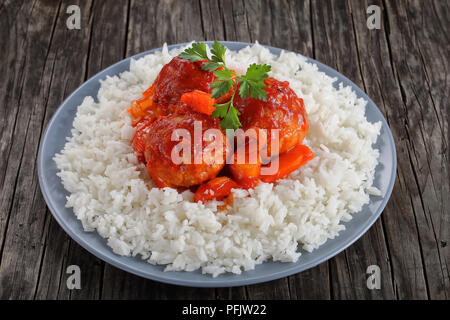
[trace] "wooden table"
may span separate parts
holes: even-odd
[[[420,1],[361,0],[243,1],[139,1],[22,1],[4,0],[0,5],[0,96],[1,100],[0,205],[0,297],[4,299],[130,299],[271,299],[449,299],[450,283],[449,104],[449,49],[450,13],[448,0]],[[183,288],[143,279],[121,271],[94,257],[69,238],[52,217],[43,199],[38,185],[36,160],[39,143],[45,126],[62,101],[87,79],[106,67],[128,56],[164,45],[189,41],[213,39],[262,43],[295,51],[318,60],[338,70],[359,85],[377,104],[389,123],[395,139],[398,155],[397,181],[391,199],[381,217],[359,241],[334,258],[308,271],[272,282],[243,287],[219,289]],[[69,290],[66,285],[68,265],[79,265],[82,271],[81,290]],[[381,270],[381,289],[368,290],[366,268],[377,264]],[[70,30],[66,25],[68,5],[79,5],[81,12],[81,28]],[[367,7],[373,4],[381,8],[381,28],[369,30]]]

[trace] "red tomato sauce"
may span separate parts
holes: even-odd
[[[181,190],[189,188],[195,192],[194,200],[204,203],[213,199],[225,201],[225,205],[232,205],[231,189],[242,188],[249,189],[257,186],[261,181],[272,182],[283,178],[313,158],[310,148],[301,144],[308,129],[307,117],[303,102],[289,86],[288,82],[269,78],[265,80],[267,96],[267,102],[249,96],[242,98],[236,93],[233,103],[242,115],[239,116],[243,130],[251,128],[268,130],[279,129],[279,151],[275,150],[269,140],[262,142],[274,157],[265,161],[279,161],[280,169],[271,176],[260,176],[260,170],[262,166],[259,154],[257,163],[231,164],[220,163],[219,159],[211,164],[204,161],[196,164],[176,164],[171,161],[171,152],[178,142],[171,139],[173,130],[182,128],[193,134],[192,124],[196,121],[201,121],[204,129],[219,128],[219,119],[210,117],[214,103],[223,103],[231,98],[230,92],[217,99],[211,98],[211,84],[217,80],[213,73],[202,69],[203,61],[191,62],[175,56],[173,60],[164,66],[151,87],[143,93],[143,97],[133,102],[129,112],[136,130],[132,143],[139,161],[145,163],[150,175],[158,187],[172,187]],[[223,132],[224,152],[229,148],[229,142]],[[206,143],[203,151],[209,152],[210,144]]]

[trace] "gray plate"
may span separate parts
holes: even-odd
[[[353,88],[357,95],[368,101],[366,112],[367,119],[371,122],[382,122],[381,133],[375,146],[380,150],[379,164],[376,168],[374,185],[382,191],[382,197],[371,197],[369,204],[363,207],[362,212],[355,213],[352,220],[345,224],[346,229],[336,238],[328,241],[318,249],[310,253],[304,252],[296,263],[267,262],[257,266],[254,270],[244,272],[240,275],[224,274],[214,278],[209,275],[203,275],[200,271],[192,272],[163,272],[164,266],[154,266],[142,260],[138,257],[125,257],[114,254],[110,248],[106,245],[106,241],[95,232],[84,232],[81,223],[76,218],[71,208],[65,208],[67,192],[64,188],[60,179],[56,174],[57,169],[52,157],[63,149],[67,137],[71,136],[71,129],[77,108],[82,102],[85,96],[96,96],[100,86],[99,80],[129,70],[131,57],[109,67],[88,80],[65,100],[56,112],[47,127],[41,142],[38,159],[38,174],[42,193],[51,212],[60,225],[77,243],[102,260],[124,270],[143,277],[162,282],[186,286],[203,287],[226,287],[246,285],[263,282],[288,276],[313,267],[329,259],[348,247],[365,233],[381,214],[391,194],[395,180],[396,166],[396,150],[391,132],[385,119],[375,104],[361,89],[348,79],[333,69],[312,59],[307,59],[318,66],[319,70]],[[221,42],[232,50],[238,50],[250,44],[235,42]],[[137,55],[131,58],[138,58],[161,49],[154,49]],[[266,46],[273,53],[279,55],[282,49]],[[170,50],[186,44],[178,44],[169,46]]]

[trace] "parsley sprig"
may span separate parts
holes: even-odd
[[[224,103],[214,105],[215,109],[212,114],[213,117],[221,118],[220,126],[223,130],[230,129],[236,129],[242,126],[239,117],[240,113],[233,104],[234,98],[237,91],[242,98],[249,96],[265,101],[267,98],[267,94],[264,90],[266,86],[264,80],[268,77],[268,73],[271,69],[271,65],[265,65],[251,64],[248,68],[245,75],[237,75],[225,65],[225,52],[228,49],[217,41],[212,44],[211,55],[209,59],[205,43],[193,43],[191,48],[186,49],[178,56],[192,62],[199,61],[205,61],[202,67],[203,70],[213,72],[217,79],[211,84],[212,92],[211,97],[216,98],[224,95],[233,88],[231,99]]]

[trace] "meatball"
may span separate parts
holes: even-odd
[[[147,117],[151,122],[157,119],[161,116],[169,116],[177,111],[181,96],[186,93],[194,91],[201,91],[209,94],[213,91],[210,86],[217,78],[212,72],[202,70],[203,61],[191,62],[176,56],[167,64],[163,67],[152,85],[144,92],[142,98],[134,101],[128,111],[132,117],[133,125],[136,125],[142,118]],[[232,93],[232,88],[226,94],[216,99],[215,103],[220,103],[230,100]]]
[[[175,105],[179,102],[180,98],[183,93],[199,90],[204,92],[211,93],[210,85],[215,79],[214,73],[202,70],[203,61],[191,62],[176,56],[167,64],[163,67],[154,83],[155,87],[154,90],[153,99],[155,103],[166,106]]]
[[[255,129],[267,129],[267,154],[271,156],[270,129],[279,129],[279,154],[284,153],[296,145],[302,142],[308,129],[307,116],[302,101],[289,86],[289,82],[286,81],[282,82],[272,78],[265,79],[267,99],[268,100],[264,101],[250,97],[242,98],[237,94],[233,103],[241,113],[240,119],[244,130],[252,128]],[[274,149],[273,156],[277,155]]]
[[[218,120],[197,112],[187,112],[185,109],[184,112],[178,112],[170,116],[160,118],[153,122],[149,127],[145,142],[145,157],[148,172],[156,183],[158,187],[189,187],[200,184],[214,177],[221,171],[225,164],[226,154],[229,153],[230,146],[226,137],[220,129]],[[194,136],[194,124],[197,120],[202,125],[201,130],[196,131],[197,136],[201,134],[200,138],[203,142]],[[184,134],[177,140],[174,136],[182,131],[189,134],[187,139]],[[208,136],[205,132],[210,129],[216,129],[213,136]],[[177,129],[186,129],[176,132],[174,131]],[[199,151],[194,152],[195,148]]]

